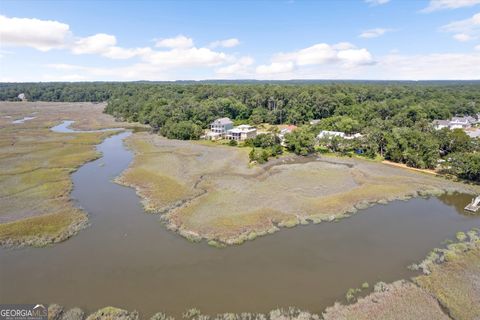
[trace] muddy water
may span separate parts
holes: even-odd
[[[72,196],[77,204],[89,212],[92,226],[66,242],[48,248],[38,249],[0,250],[0,303],[58,303],[67,307],[78,306],[88,311],[109,305],[140,311],[145,317],[161,310],[177,316],[187,308],[196,306],[206,313],[251,311],[264,312],[277,307],[295,306],[314,312],[320,312],[335,301],[342,299],[348,288],[358,286],[364,282],[391,281],[411,276],[406,266],[423,258],[427,253],[447,238],[453,238],[456,232],[480,226],[480,217],[464,215],[462,208],[471,199],[467,196],[459,195],[425,199],[418,199],[375,206],[339,222],[295,227],[238,246],[221,249],[212,248],[203,243],[194,244],[165,229],[155,216],[145,214],[133,190],[110,182],[132,161],[132,153],[123,147],[122,139],[131,133],[122,133],[105,140],[99,147],[104,157],[81,167],[73,176],[74,188]]]

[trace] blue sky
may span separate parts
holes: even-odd
[[[480,79],[480,0],[344,0],[304,1],[300,0],[256,1],[73,1],[24,1],[2,0],[0,4],[0,81],[182,80],[219,79],[386,79],[415,80],[438,79]]]

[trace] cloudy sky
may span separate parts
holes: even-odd
[[[0,81],[81,81],[104,80],[124,81],[135,80],[268,79],[383,79],[416,80],[439,79],[480,79],[480,0],[344,0],[200,1],[25,1],[1,0],[0,5]]]

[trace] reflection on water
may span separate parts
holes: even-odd
[[[119,130],[123,130],[123,128],[111,128],[96,130],[79,130],[71,129],[70,126],[76,121],[69,120],[65,120],[60,124],[51,128],[51,131],[61,133],[82,133],[95,132],[114,131]]]
[[[27,121],[35,119],[37,117],[24,117],[24,118],[12,121],[12,124],[21,124]]]
[[[457,194],[453,196],[443,195],[439,196],[438,199],[442,201],[445,204],[454,208],[455,208],[455,210],[461,214],[470,215],[472,215],[472,212],[471,212],[464,210],[465,206],[472,201],[472,198],[476,197],[472,195],[471,195],[461,194]]]
[[[109,305],[138,310],[146,316],[162,310],[177,316],[187,308],[197,307],[206,313],[251,311],[264,312],[277,307],[295,306],[318,313],[326,307],[343,298],[349,287],[359,287],[362,282],[392,281],[413,275],[407,266],[422,259],[431,250],[447,238],[453,238],[456,232],[480,226],[480,216],[462,215],[464,203],[470,200],[468,196],[454,195],[424,199],[415,199],[405,202],[399,201],[362,210],[355,215],[339,222],[295,227],[237,246],[220,249],[209,247],[204,243],[194,244],[165,229],[156,216],[145,214],[138,198],[132,189],[112,183],[113,179],[125,169],[133,158],[132,153],[123,147],[122,140],[132,133],[124,132],[107,139],[98,147],[104,157],[86,164],[73,174],[73,200],[90,214],[91,227],[66,242],[45,249],[0,250],[0,301],[7,303],[31,303],[37,301],[62,304],[67,307],[78,306],[90,311]]]

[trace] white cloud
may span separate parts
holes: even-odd
[[[391,1],[389,0],[365,0],[365,2],[373,6],[382,5],[387,3]]]
[[[267,65],[260,65],[254,70],[242,70],[232,67],[225,74],[217,73],[217,75],[233,78],[281,79],[353,79],[398,80],[462,80],[475,79],[480,80],[480,44],[475,52],[462,54],[456,53],[435,53],[423,55],[405,55],[393,53],[376,58],[377,64],[365,66],[352,66],[348,68],[341,68],[338,64],[330,63],[306,66],[299,68],[292,62],[273,62]],[[137,63],[126,67],[108,68],[98,68],[61,64],[47,66],[59,73],[57,79],[52,76],[51,80],[66,78],[82,78],[86,80],[166,80],[195,79],[189,74],[181,78],[177,70],[168,71],[161,67],[147,63]],[[253,62],[243,57],[236,62],[241,66],[242,62],[253,68]]]
[[[456,34],[452,37],[456,40],[461,42],[465,42],[469,41],[473,39],[472,36],[468,35],[469,34],[460,33],[458,34]]]
[[[173,48],[178,48],[176,49],[183,48],[181,49],[193,47],[194,44],[193,39],[186,37],[182,35],[179,35],[173,38],[169,38],[161,39],[157,40],[155,45],[156,47]]]
[[[230,38],[230,39],[214,41],[215,42],[210,43],[209,47],[214,48],[218,47],[222,47],[229,48],[234,47],[240,44],[240,41],[236,38]]]
[[[81,38],[75,41],[71,51],[75,54],[99,54],[103,53],[109,49],[110,47],[115,46],[117,41],[115,36],[101,33],[89,37]]]
[[[480,45],[478,45],[473,48],[477,51],[480,51]]]
[[[11,18],[1,15],[0,16],[0,34],[1,44],[8,46],[25,46],[34,48],[41,51],[48,51],[57,48],[63,48],[71,34],[68,25],[57,21],[49,20],[42,20],[30,18]]]
[[[267,65],[261,65],[256,68],[256,73],[260,75],[274,74],[285,73],[290,72],[294,70],[294,63],[290,61],[286,61],[288,62],[272,62],[271,64]]]
[[[388,55],[380,60],[378,64],[374,66],[372,70],[377,78],[382,79],[417,80],[461,80],[480,79],[480,53],[467,53],[463,54],[455,53],[434,53],[425,55]]]
[[[331,64],[335,64],[344,67],[353,67],[363,65],[373,64],[374,62],[372,55],[367,49],[359,49],[349,43],[344,42],[332,45],[321,43],[296,51],[287,53],[279,53],[273,56],[271,64],[257,67],[257,73],[263,74],[272,73],[280,73],[289,72],[296,68],[308,66]]]
[[[448,24],[441,27],[441,31],[452,33],[455,33],[454,38],[459,41],[467,41],[475,39],[480,37],[480,13],[477,13],[470,18],[462,20],[452,22]]]
[[[422,12],[427,13],[440,10],[451,9],[456,9],[465,7],[469,7],[480,4],[480,0],[430,0],[429,5],[420,12]]]
[[[129,59],[134,57],[143,55],[147,54],[151,52],[151,48],[123,48],[116,46],[117,41],[115,36],[101,33],[89,37],[81,38],[77,40],[71,45],[71,49],[72,53],[77,54],[98,54],[111,59]]]
[[[275,72],[280,72],[277,70],[282,70],[281,72],[289,71],[295,67],[300,67],[313,65],[332,64],[339,64],[344,67],[349,67],[374,63],[373,57],[367,49],[358,49],[350,43],[346,42],[342,42],[334,45],[330,45],[326,43],[319,43],[307,48],[292,52],[284,53],[279,53],[273,56],[271,65],[259,66],[256,71],[260,70],[264,74],[270,71]]]
[[[363,31],[359,36],[359,37],[364,38],[374,38],[379,37],[392,30],[388,29],[382,28],[373,28],[375,29],[371,29]]]
[[[254,59],[250,57],[241,57],[243,58],[238,59],[238,61],[232,64],[220,68],[216,70],[216,73],[222,75],[231,75],[235,76],[241,74],[248,74],[249,72],[249,67],[254,64]]]
[[[196,66],[200,67],[205,66],[214,66],[224,62],[228,62],[231,58],[223,52],[217,52],[207,48],[201,48],[191,47],[193,48],[181,49],[174,49],[166,51],[153,51],[141,58],[147,62],[158,66],[162,66],[166,68],[179,67],[189,67]]]

